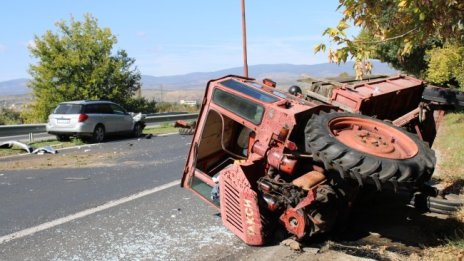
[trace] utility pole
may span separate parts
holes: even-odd
[[[247,56],[247,52],[246,33],[246,28],[245,9],[245,0],[241,0],[242,14],[242,32],[243,46],[243,50],[244,68],[244,76],[247,77],[248,77],[248,71]]]

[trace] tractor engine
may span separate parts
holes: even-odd
[[[333,187],[329,185],[325,177],[322,173],[315,171],[311,171],[290,182],[286,182],[277,175],[273,177],[268,175],[263,177],[258,180],[258,189],[261,193],[265,207],[278,218],[288,232],[293,235],[299,240],[320,233],[327,232],[332,226],[340,209],[336,207],[341,204],[341,197],[337,193]]]

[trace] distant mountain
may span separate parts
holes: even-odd
[[[1,82],[0,83],[0,96],[17,95],[21,95],[30,92],[30,89],[27,87],[28,79],[24,78],[19,78],[21,79],[17,79]]]
[[[326,63],[322,64],[308,65],[279,64],[257,65],[249,66],[249,76],[256,79],[271,78],[279,84],[292,83],[306,74],[317,78],[321,78],[337,76],[344,72],[349,74],[353,74],[353,62],[348,62],[340,65]],[[218,78],[230,74],[243,75],[243,67],[237,67],[211,72],[198,72],[181,75],[165,76],[158,76],[142,75],[142,89],[162,89],[166,91],[170,90],[191,89],[199,89],[204,87],[209,80]],[[9,81],[0,82],[0,95],[19,95],[27,93],[31,91],[26,86],[28,79],[17,79]],[[393,69],[386,64],[378,61],[373,61],[374,67],[373,74],[384,74],[388,75],[398,73]]]
[[[349,74],[353,74],[353,62],[349,62],[339,65],[326,63],[322,64],[308,65],[279,64],[261,65],[257,65],[249,66],[249,76],[256,79],[271,78],[278,83],[287,82],[295,82],[304,75],[309,75],[318,78],[332,77],[337,76],[344,72]],[[185,88],[188,89],[204,87],[209,80],[232,74],[239,75],[243,75],[243,67],[237,67],[213,72],[198,72],[181,75],[155,77],[155,76],[142,75],[143,89],[156,89],[173,90]],[[391,68],[388,64],[377,61],[373,61],[373,74],[382,74],[389,75],[399,73]]]

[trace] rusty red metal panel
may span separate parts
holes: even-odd
[[[230,230],[247,244],[252,245],[261,245],[264,243],[263,234],[263,230],[261,222],[260,211],[258,205],[256,192],[252,188],[250,183],[242,168],[238,164],[234,164],[229,167],[221,171],[220,186],[220,195],[221,215],[224,226]]]
[[[379,118],[392,120],[412,110],[417,107],[420,101],[420,94],[424,88],[423,82],[417,79],[407,76],[400,76],[358,84],[351,87],[341,87],[333,91],[331,101],[343,104],[349,107],[354,112],[360,112],[365,115],[376,116]]]

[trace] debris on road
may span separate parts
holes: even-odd
[[[0,148],[11,148],[16,145],[18,147],[19,147],[24,150],[28,153],[30,154],[35,149],[29,145],[26,144],[21,142],[15,141],[7,141],[5,142],[0,143]]]
[[[2,143],[0,143],[0,148],[6,148],[10,149],[14,146],[16,146],[27,152],[29,154],[34,154],[41,155],[45,153],[55,154],[59,152],[58,151],[50,146],[44,146],[39,148],[35,148],[28,144],[13,140],[9,140],[11,141],[6,141]]]
[[[287,239],[283,241],[282,240],[281,245],[288,246],[291,250],[298,251],[302,251],[301,246],[301,244],[297,241],[293,239]]]
[[[183,120],[178,120],[177,122],[176,120],[174,127],[177,128],[180,135],[193,135],[197,124],[197,122],[195,121],[188,122]]]
[[[37,148],[35,148],[27,144],[17,141],[5,141],[7,142],[0,143],[0,148],[6,148],[10,149],[14,146],[16,146],[27,152],[29,154],[34,154],[41,155],[47,153],[54,154],[58,153],[58,151],[50,146],[45,146]]]
[[[58,151],[50,146],[46,146],[42,147],[35,149],[30,153],[35,154],[41,155],[45,153],[55,154],[59,152]]]

